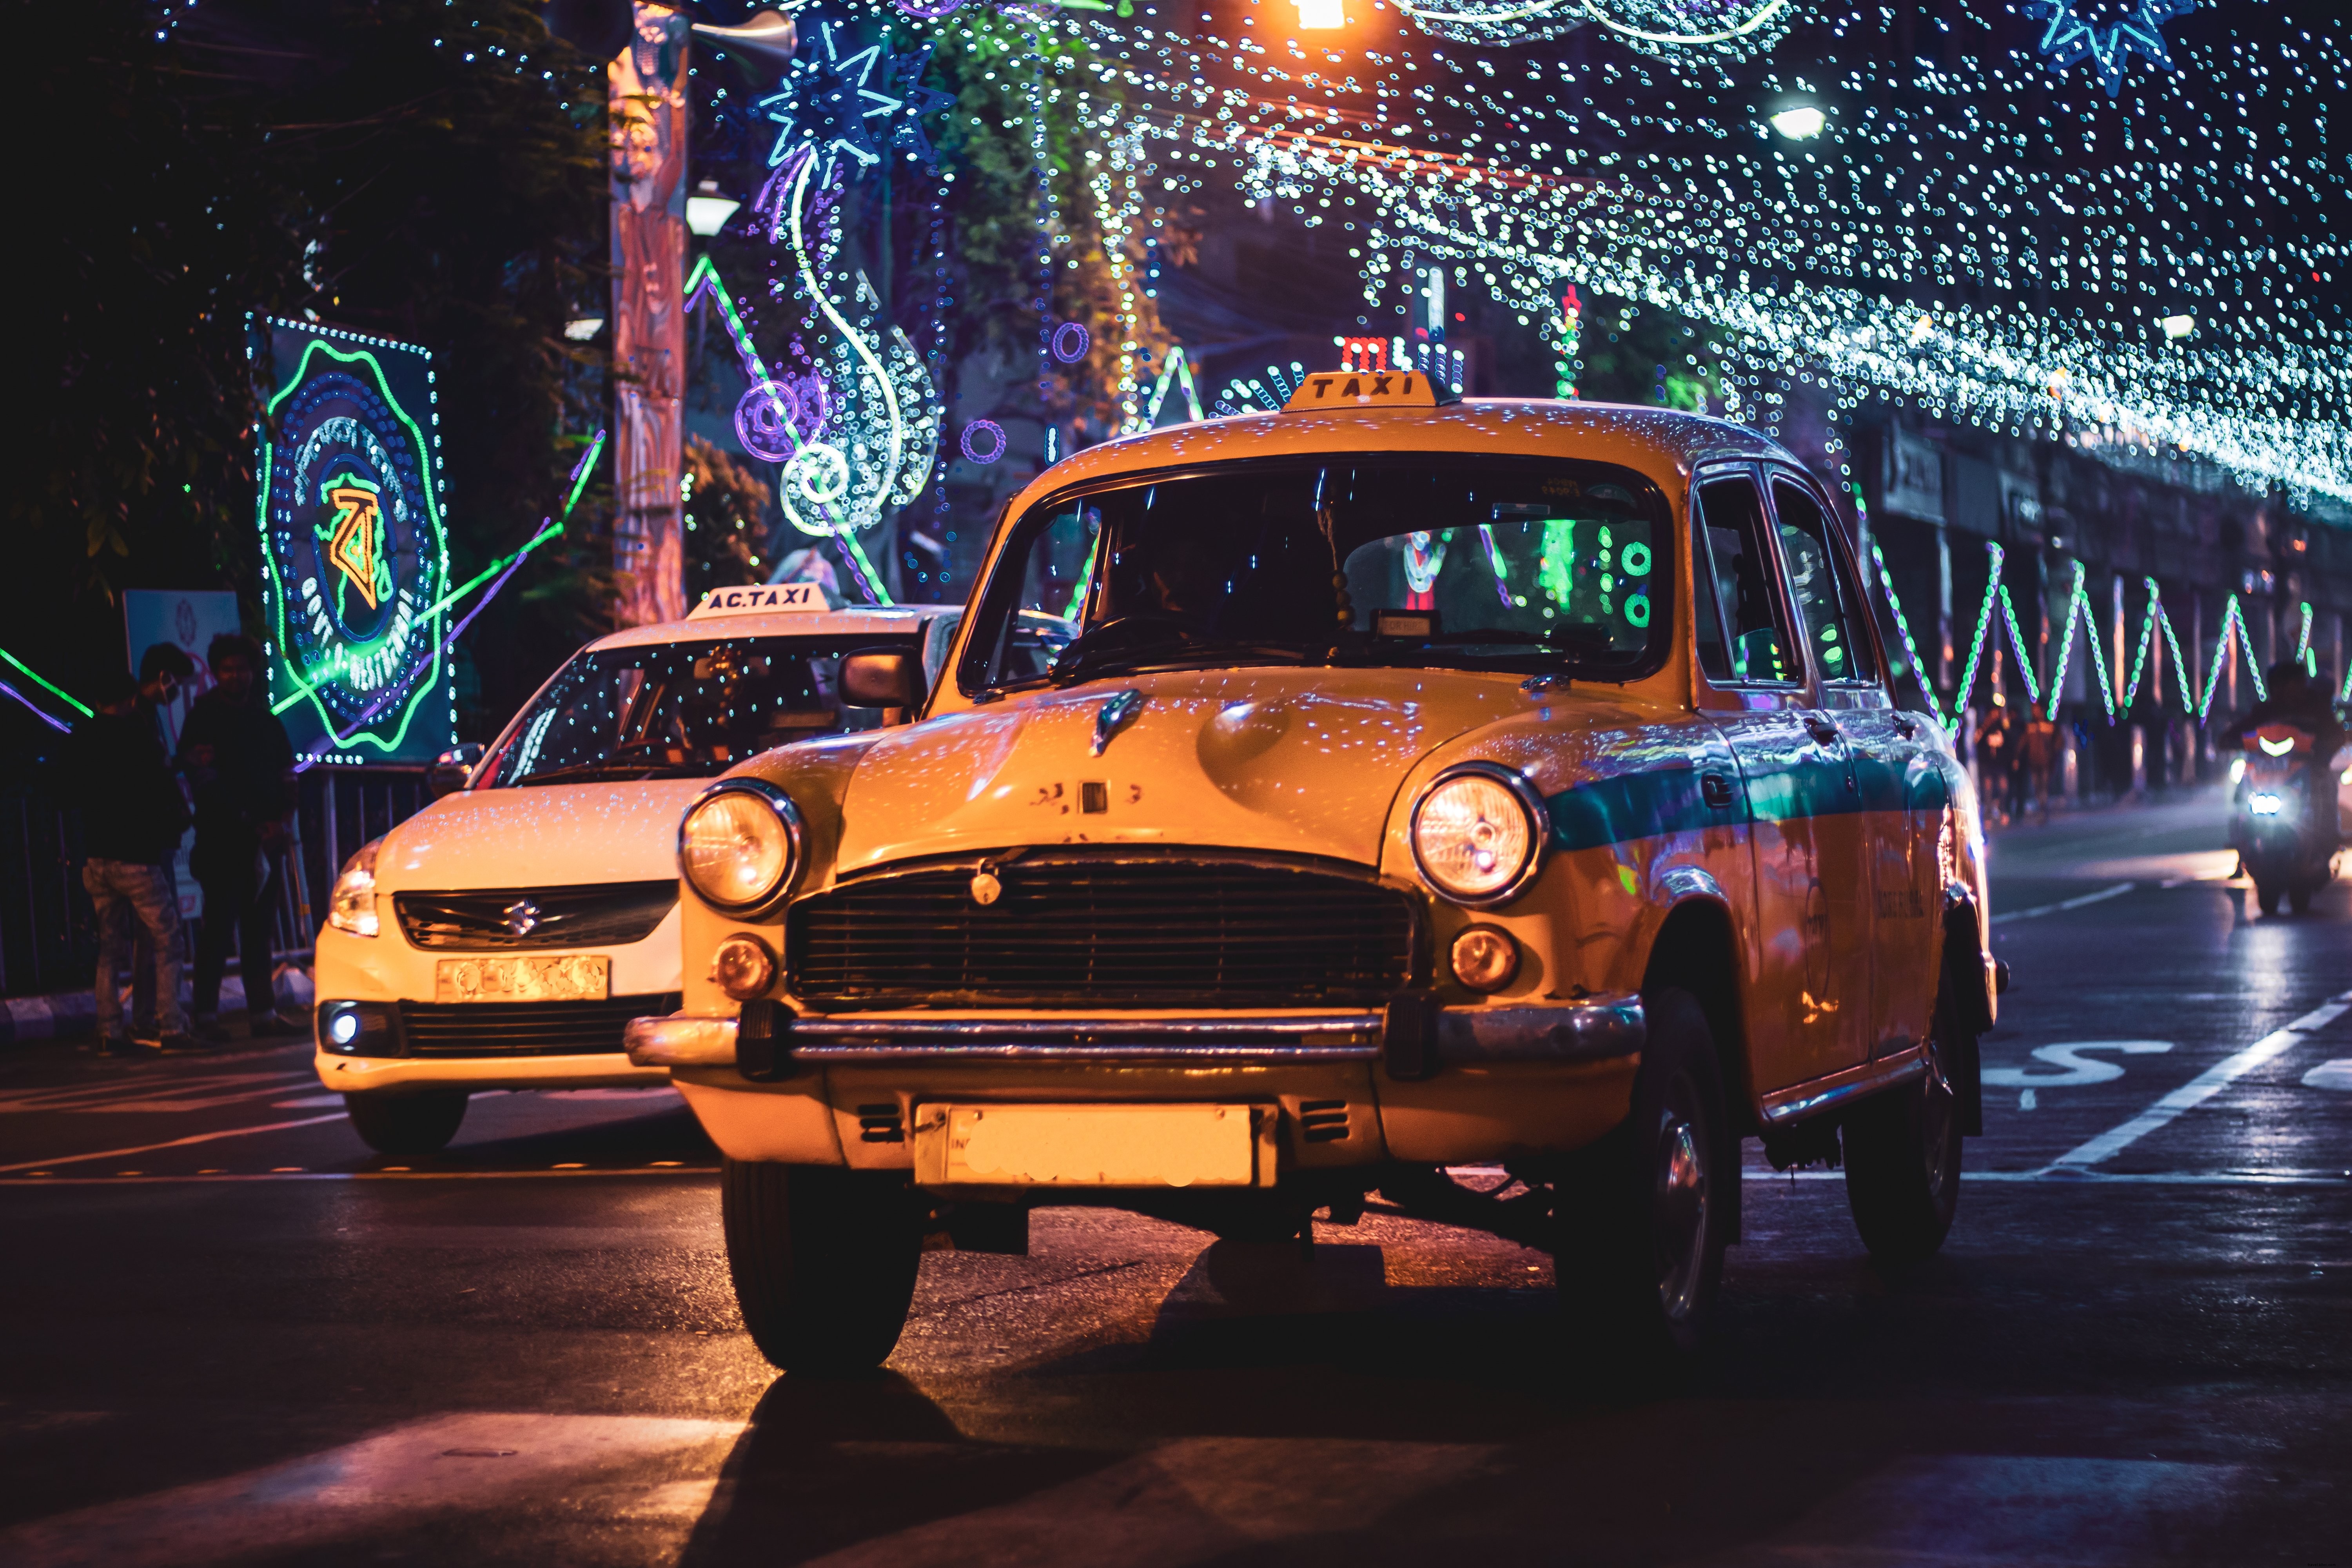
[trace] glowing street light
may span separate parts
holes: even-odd
[[[2159,324],[2168,340],[2179,340],[2189,336],[2193,332],[2195,325],[2194,316],[2188,314],[2173,314],[2159,319]]]
[[[1769,124],[1783,137],[1794,141],[1809,140],[1821,134],[1826,126],[1826,114],[1817,107],[1808,105],[1788,108],[1769,116]]]
[[[740,205],[740,200],[720,194],[714,180],[703,180],[687,198],[687,224],[691,233],[698,237],[708,237],[719,234],[729,218]]]
[[[1301,31],[1339,29],[1345,26],[1344,0],[1292,0],[1299,14],[1298,26]]]

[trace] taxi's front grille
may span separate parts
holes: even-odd
[[[540,888],[398,892],[392,899],[403,932],[418,948],[474,951],[520,950],[620,945],[644,940],[677,903],[678,885],[675,878],[657,880]]]
[[[1057,851],[1023,853],[989,866],[1002,891],[985,906],[972,897],[977,861],[967,860],[865,874],[791,907],[786,939],[791,990],[803,1004],[822,1008],[1108,1005],[1214,1008],[1380,1004],[1413,979],[1417,938],[1416,906],[1410,895],[1330,863],[1204,858],[1198,852]]]
[[[630,1019],[675,1012],[681,1003],[678,993],[613,997],[597,1001],[441,1005],[404,1002],[398,1004],[404,1055],[425,1058],[534,1057],[618,1053],[625,1049],[623,1034]]]

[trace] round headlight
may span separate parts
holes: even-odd
[[[802,823],[796,808],[782,792],[754,779],[733,779],[713,785],[686,815],[680,825],[678,856],[684,879],[709,903],[730,912],[743,912],[768,901],[789,887],[799,858]]]
[[[1453,902],[1475,907],[1499,904],[1517,895],[1536,871],[1543,844],[1542,801],[1523,775],[1494,764],[1471,764],[1445,773],[1425,792],[1414,808],[1410,827],[1411,846],[1421,874],[1434,890]]]

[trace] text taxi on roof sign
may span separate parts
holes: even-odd
[[[1933,1251],[1955,1216],[1964,1134],[1978,1127],[1977,1038],[1995,1009],[1975,800],[1939,727],[1897,704],[1844,534],[1822,489],[1783,448],[1745,428],[1692,414],[1559,402],[1441,401],[1424,376],[1361,369],[1308,376],[1287,408],[1147,433],[1081,452],[1034,480],[1003,512],[940,680],[921,694],[886,660],[848,660],[844,685],[919,709],[918,721],[740,764],[703,793],[680,826],[684,1005],[630,1026],[632,1059],[666,1067],[725,1156],[723,1215],[740,1304],[761,1350],[790,1369],[871,1365],[889,1352],[908,1310],[927,1205],[965,1245],[1021,1248],[1032,1202],[1123,1202],[1234,1237],[1298,1236],[1316,1209],[1349,1223],[1369,1194],[1555,1248],[1565,1321],[1589,1341],[1659,1357],[1688,1352],[1709,1321],[1725,1246],[1738,1237],[1741,1140],[1757,1136],[1775,1163],[1842,1159],[1863,1244],[1897,1261]],[[1048,660],[1020,642],[1023,615],[1067,615],[1078,634]],[[1482,1196],[1444,1172],[1500,1163],[1517,1196]]]
[[[317,944],[316,1067],[326,1088],[343,1093],[356,1131],[375,1150],[403,1156],[437,1150],[456,1135],[473,1091],[664,1082],[667,1070],[630,1062],[622,1037],[629,1017],[679,1005],[681,945],[675,855],[677,817],[709,779],[766,749],[874,728],[888,715],[845,696],[839,671],[846,657],[879,653],[937,668],[958,611],[942,605],[845,611],[813,584],[714,588],[683,621],[630,629],[589,644],[562,666],[488,748],[459,747],[435,768],[435,804],[355,853],[338,879]]]

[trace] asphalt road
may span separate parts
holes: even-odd
[[[1985,1059],[2000,1077],[1945,1252],[1908,1278],[1884,1279],[1861,1257],[1835,1174],[1749,1172],[1747,1238],[1727,1270],[1725,1332],[1688,1387],[1633,1400],[1583,1395],[1553,1325],[1549,1258],[1477,1234],[1381,1215],[1319,1231],[1312,1268],[1108,1210],[1043,1211],[1030,1258],[928,1254],[912,1323],[883,1380],[844,1385],[776,1379],[741,1334],[724,1270],[711,1152],[667,1091],[480,1098],[448,1155],[403,1163],[368,1158],[293,1049],[122,1065],[34,1047],[0,1064],[0,1563],[369,1563],[1184,1564],[1504,1561],[1610,1564],[2352,1563],[2352,883],[2338,882],[2305,918],[2247,919],[2210,805],[2106,814],[2003,834],[1993,851],[1999,945],[2016,978]]]

